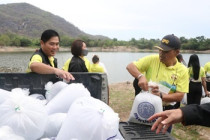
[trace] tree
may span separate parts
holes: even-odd
[[[71,46],[71,45],[73,41],[70,37],[66,36],[62,36],[64,37],[61,37],[61,40],[60,45],[63,46]]]
[[[25,47],[33,45],[32,44],[31,40],[28,39],[23,37],[23,38],[20,39],[20,46]]]
[[[21,43],[19,38],[14,38],[11,43],[11,46],[20,46],[21,44]]]
[[[135,38],[133,38],[129,41],[129,45],[133,46],[137,46],[137,42]]]
[[[5,46],[9,46],[10,44],[10,37],[9,39],[8,35],[4,34],[5,35],[1,35],[0,38],[0,45]]]

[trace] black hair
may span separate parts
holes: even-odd
[[[82,40],[76,40],[72,43],[71,47],[71,51],[72,55],[77,56],[81,56],[82,55],[82,51],[83,43],[86,43]]]
[[[188,67],[192,67],[193,73],[193,77],[196,81],[199,77],[200,69],[200,64],[198,56],[196,54],[192,54],[194,55],[191,55],[189,60]]]
[[[183,58],[182,54],[178,54],[176,57],[180,63],[183,59]]]
[[[92,61],[94,64],[98,62],[99,61],[99,57],[96,55],[94,55],[92,59]]]
[[[58,33],[54,30],[50,29],[49,29],[47,30],[46,30],[42,33],[41,38],[41,40],[45,43],[50,39],[53,37],[58,37],[60,42],[60,37]]]

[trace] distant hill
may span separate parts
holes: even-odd
[[[14,3],[12,4],[8,4],[0,5],[0,33],[13,33],[25,36],[32,38],[38,38],[40,37],[42,32],[47,29],[55,29],[61,36],[65,35],[70,37],[75,38],[79,36],[87,36],[92,39],[110,39],[107,37],[99,35],[95,36],[88,34],[82,31],[78,28],[69,22],[64,19],[49,12],[47,12],[29,4],[25,3]]]

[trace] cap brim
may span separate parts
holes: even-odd
[[[174,49],[163,44],[159,45],[161,46],[153,46],[163,51],[169,51]]]

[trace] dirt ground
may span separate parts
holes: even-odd
[[[120,121],[127,121],[129,117],[133,102],[134,98],[134,90],[131,82],[127,81],[129,82],[125,82],[113,84],[109,85],[110,93],[110,103],[109,105],[113,108],[115,112],[119,113]],[[209,127],[197,126],[191,125],[193,126],[187,126],[187,127],[180,124],[177,124],[173,126],[173,130],[172,133],[173,137],[177,139],[178,140],[210,140],[210,129]]]

